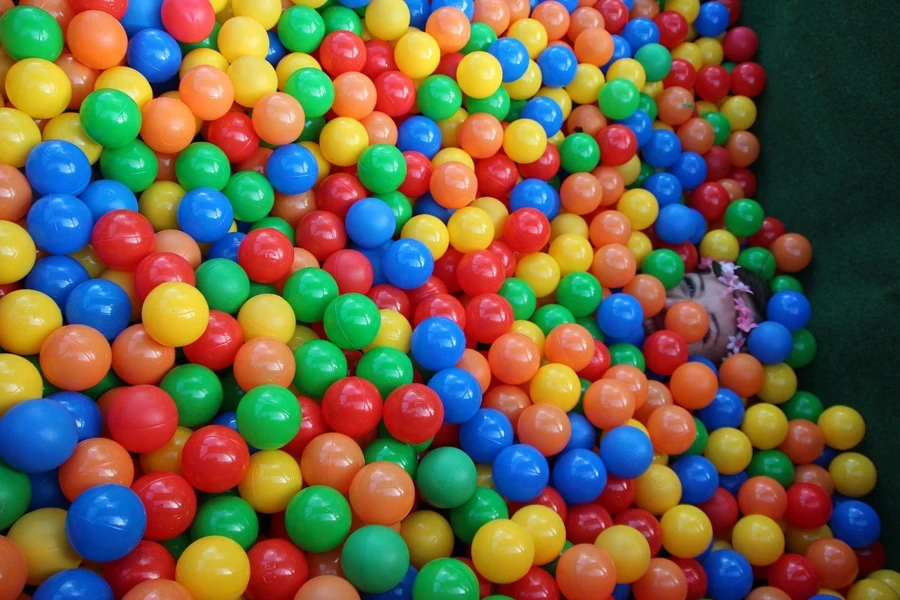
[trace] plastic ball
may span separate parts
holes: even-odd
[[[589,600],[598,596],[606,597],[610,595],[616,583],[616,565],[611,556],[604,550],[591,544],[577,544],[564,552],[557,563],[556,570],[556,578],[561,593],[571,600]]]
[[[165,345],[179,347],[186,346],[198,340],[206,329],[209,319],[209,310],[206,300],[197,289],[185,283],[175,282],[167,282],[156,287],[147,295],[142,308],[142,319],[149,334],[157,341]]]
[[[14,469],[26,473],[44,472],[58,467],[73,454],[78,438],[78,430],[76,421],[70,412],[61,404],[48,399],[36,399],[19,403],[9,409],[0,420],[0,429],[3,433],[0,445],[0,458]]]
[[[128,488],[117,484],[104,484],[85,491],[74,501],[66,516],[66,532],[68,540],[79,554],[92,560],[105,562],[121,558],[136,547],[143,535],[146,525],[146,513],[140,500],[135,493]]]
[[[345,577],[358,589],[366,593],[384,593],[394,588],[405,576],[409,566],[409,552],[403,540],[397,532],[380,525],[366,525],[350,535],[345,543],[341,552],[341,564]],[[378,548],[377,557],[371,554],[372,548]]]
[[[336,548],[343,542],[350,530],[350,507],[346,499],[333,489],[323,486],[314,485],[303,489],[293,497],[287,507],[285,519],[288,535],[300,548],[310,552],[325,552]]]
[[[500,451],[493,462],[492,473],[494,484],[500,494],[509,500],[520,502],[527,502],[536,498],[547,485],[550,479],[550,470],[546,459],[533,447],[522,444],[514,444]]]
[[[607,552],[616,566],[615,573],[617,583],[632,583],[641,578],[650,566],[651,557],[649,544],[644,536],[635,528],[623,525],[615,525],[605,529],[597,538],[595,546]]]
[[[242,595],[250,580],[250,563],[243,549],[235,542],[225,537],[213,535],[196,540],[186,548],[177,561],[176,572],[176,580],[184,586],[195,598],[206,599],[218,598],[236,600]]]
[[[472,541],[472,557],[477,571],[489,581],[502,584],[516,581],[526,574],[535,559],[535,545],[527,529],[513,521],[498,519],[481,527]]]

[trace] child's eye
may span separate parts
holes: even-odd
[[[688,296],[691,298],[695,297],[696,287],[691,277],[688,277],[684,279],[688,294]]]

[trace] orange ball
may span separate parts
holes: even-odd
[[[553,363],[563,363],[578,372],[589,365],[594,355],[595,346],[593,337],[587,329],[580,325],[568,323],[557,326],[546,337],[543,348],[546,359]]]
[[[61,389],[69,391],[82,391],[99,383],[110,369],[112,362],[112,354],[109,342],[96,330],[86,325],[67,325],[57,329],[49,335],[42,345],[39,357],[42,374],[52,384]]]
[[[177,177],[175,171],[175,163],[176,155],[163,153],[155,152],[158,165],[158,173],[155,181],[166,181],[177,182]]]
[[[662,406],[671,406],[674,404],[671,393],[663,383],[656,381],[648,381],[648,397],[646,403],[641,407],[635,411],[634,418],[645,425],[649,417],[656,409]]]
[[[630,238],[632,231],[631,225],[625,214],[615,210],[605,210],[600,212],[591,220],[589,232],[590,241],[595,247],[599,248],[611,244],[616,244],[624,246]]]
[[[157,232],[155,240],[154,252],[171,252],[182,257],[190,264],[193,269],[199,267],[201,260],[201,252],[197,242],[187,234],[179,230],[172,229]]]
[[[760,144],[758,138],[752,133],[748,131],[737,131],[732,133],[726,143],[726,148],[730,156],[732,165],[736,167],[748,167],[756,161],[760,153]]]
[[[254,105],[252,113],[252,124],[256,132],[263,141],[275,146],[285,145],[296,141],[300,136],[304,128],[306,118],[302,107],[296,99],[285,93],[276,92],[264,96]]]
[[[488,359],[483,353],[470,348],[464,350],[463,356],[455,366],[468,372],[474,376],[479,383],[483,394],[490,386],[492,374],[490,364]]]
[[[765,382],[765,371],[760,362],[750,354],[736,354],[725,359],[719,367],[719,378],[721,386],[730,389],[743,398],[749,398],[756,395],[762,388]]]
[[[718,384],[716,376],[712,369],[701,363],[690,362],[678,366],[673,373],[670,380],[669,386],[676,404],[691,410],[698,410],[706,407],[714,400],[718,389]]]
[[[661,312],[665,305],[666,297],[666,291],[664,286],[656,277],[645,274],[638,274],[623,288],[623,292],[636,298],[642,307],[645,318],[652,318]]]
[[[710,122],[705,119],[697,117],[692,117],[678,127],[677,134],[681,142],[683,151],[691,151],[700,154],[704,154],[714,145],[715,133]]]
[[[636,600],[683,600],[687,597],[688,589],[687,581],[683,571],[678,565],[667,559],[653,557],[647,570],[643,576],[632,584],[632,593]]]
[[[411,512],[415,501],[415,489],[412,479],[402,467],[390,462],[374,462],[365,466],[357,472],[351,483],[349,491],[349,499],[352,507],[363,523],[388,526],[399,522]]]
[[[70,0],[21,0],[18,4],[22,6],[32,6],[42,9],[51,15],[58,23],[64,33],[65,33],[75,13]],[[3,8],[7,6],[12,7],[13,1],[0,2],[0,13],[4,12]]]
[[[296,364],[291,350],[285,343],[269,338],[254,338],[244,343],[235,356],[233,368],[234,377],[239,386],[246,391],[258,386],[266,384],[272,384],[282,387],[289,387],[293,380],[296,369]]]
[[[659,115],[659,119],[664,123],[675,126],[686,122],[694,114],[694,97],[692,92],[682,87],[674,86],[665,89],[656,99]]]
[[[87,66],[80,62],[71,53],[63,53],[54,63],[61,68],[69,80],[72,88],[72,96],[68,106],[69,109],[78,110],[86,96],[94,90],[95,84],[99,74],[97,70]]]
[[[834,485],[830,474],[828,470],[818,465],[811,464],[805,465],[796,465],[794,472],[793,483],[811,483],[817,485],[826,491],[831,496],[834,491]]]
[[[669,307],[665,316],[665,328],[681,335],[688,344],[701,341],[709,329],[709,318],[708,313],[704,307],[698,303],[691,301],[680,301]]]
[[[780,236],[774,241],[770,249],[774,256],[778,270],[787,273],[793,273],[801,271],[808,266],[812,259],[813,252],[812,247],[808,239],[800,234],[792,233],[788,233]]]
[[[142,115],[141,138],[153,151],[169,154],[175,154],[186,148],[192,141],[195,135],[195,120],[190,108],[181,100],[165,97],[160,97],[152,100],[145,105],[141,111]]]
[[[608,166],[600,166],[592,172],[598,179],[603,189],[603,197],[601,201],[601,206],[605,207],[612,206],[617,203],[624,192],[625,188],[624,177],[616,168]]]
[[[601,13],[591,5],[586,6],[580,6],[573,11],[570,16],[570,22],[567,36],[570,42],[574,42],[577,38],[579,34],[588,29],[601,28],[605,28],[605,20]]]
[[[353,478],[365,464],[364,456],[360,447],[354,440],[347,436],[339,433],[329,432],[318,436],[309,443],[304,450],[301,457],[301,472],[306,485],[327,485],[346,495],[349,491]]]
[[[655,0],[635,0],[630,12],[630,19],[639,18],[653,19],[660,13],[660,4]]]
[[[360,600],[359,594],[353,586],[344,579],[331,575],[323,575],[325,576],[314,577],[302,585],[294,597],[294,600]]]
[[[435,168],[430,179],[430,190],[435,201],[440,205],[446,208],[455,209],[462,208],[469,205],[475,200],[478,186],[475,174],[471,168],[460,162],[451,161],[442,164]]]
[[[531,9],[529,0],[507,0],[509,11],[509,25],[518,21],[529,17]]]
[[[587,63],[599,67],[605,65],[612,57],[614,49],[614,45],[612,37],[605,29],[597,28],[590,28],[583,31],[578,35],[574,42],[574,50],[576,57],[580,63]]]
[[[494,32],[498,36],[502,35],[507,29],[510,24],[511,10],[510,4],[503,0],[475,0],[474,5],[474,15],[473,22],[479,22],[488,25]]]
[[[516,333],[508,333],[500,336],[492,343],[488,356],[488,360],[492,373],[497,379],[506,384],[517,385],[527,383],[535,374],[540,367],[541,359],[541,353],[534,341],[522,334]]]
[[[123,596],[122,600],[192,600],[193,597],[186,587],[175,581],[164,579],[151,579],[143,581],[132,588]]]
[[[175,361],[175,348],[158,343],[148,334],[143,324],[137,324],[127,328],[118,335],[111,346],[112,354],[112,368],[123,381],[132,385],[147,384],[157,384],[173,366]]]
[[[652,413],[647,420],[646,424],[654,449],[658,452],[670,455],[682,454],[693,444],[696,434],[696,425],[690,413],[680,406],[661,406]]]
[[[125,448],[113,440],[105,438],[91,438],[78,443],[71,457],[58,468],[58,479],[60,488],[68,500],[74,501],[76,497],[89,488],[103,484],[114,483],[129,487],[133,483],[135,472],[133,459]]]
[[[271,212],[272,216],[278,217],[284,219],[294,229],[300,221],[305,215],[317,210],[316,198],[314,189],[303,193],[294,195],[289,195],[276,192],[274,205]]]
[[[603,378],[592,383],[584,393],[583,404],[585,417],[596,427],[605,430],[625,424],[634,415],[635,403],[634,395],[625,383],[616,379],[607,379]]]
[[[839,590],[848,586],[856,579],[859,571],[858,557],[851,547],[844,542],[833,538],[820,539],[811,543],[806,550],[805,557],[813,566],[819,578],[819,584],[822,588]]]
[[[558,560],[556,570],[556,577],[561,593],[569,600],[595,600],[609,597],[616,583],[615,576],[615,563],[606,551],[592,544],[578,544],[566,550]]]
[[[370,145],[381,144],[396,145],[398,134],[397,126],[393,119],[385,113],[378,111],[373,111],[360,121],[366,130],[369,140]]]
[[[823,432],[815,423],[802,419],[793,419],[788,424],[788,433],[783,442],[778,446],[778,450],[786,454],[795,465],[806,465],[814,462],[825,449],[825,437]]]
[[[128,44],[128,39],[124,28],[116,18],[106,12],[95,10],[87,10],[76,15],[71,21],[66,32],[66,42],[71,52],[77,60],[87,67],[100,70],[105,70],[120,64],[125,57]]]
[[[741,485],[737,498],[739,508],[742,515],[763,515],[777,521],[783,517],[787,507],[787,497],[784,487],[772,478],[763,476],[757,476],[749,479]]]
[[[32,203],[33,198],[32,189],[28,181],[20,170],[5,164],[0,164],[0,220],[15,222],[25,217]]]
[[[563,181],[560,187],[560,197],[563,208],[570,213],[580,215],[587,215],[599,208],[602,197],[602,190],[599,180],[593,174],[580,172],[570,175]]]
[[[335,98],[332,109],[337,116],[361,120],[370,114],[375,109],[377,94],[374,84],[369,77],[361,73],[352,71],[338,75],[333,81],[335,92]]]
[[[189,108],[194,116],[205,121],[212,121],[225,115],[231,108],[234,101],[234,86],[227,74],[220,69],[207,65],[199,65],[189,70],[182,78],[179,85],[179,94],[181,99]]]
[[[4,536],[0,536],[0,599],[7,600],[13,600],[19,597],[25,587],[27,579],[27,564],[25,556],[17,544]]]
[[[616,365],[607,370],[602,377],[604,379],[615,379],[624,383],[634,396],[635,400],[635,408],[639,409],[647,402],[649,391],[649,383],[645,374],[639,369],[630,365]]]
[[[635,257],[626,246],[616,243],[611,243],[598,248],[595,253],[591,268],[592,273],[604,287],[615,288],[624,287],[635,275],[637,268]]]
[[[569,134],[580,132],[586,133],[594,137],[601,129],[607,125],[606,119],[596,104],[582,105],[573,109],[566,121],[566,132]],[[599,178],[596,168],[592,174]]]
[[[566,34],[569,29],[571,20],[568,10],[560,3],[555,0],[549,0],[538,4],[532,12],[531,17],[541,23],[547,31],[548,39],[551,42],[562,39]]]
[[[791,600],[791,597],[785,592],[777,588],[769,586],[764,586],[755,589],[750,592],[746,598],[746,600]]]
[[[443,54],[453,53],[462,49],[469,40],[471,32],[471,26],[465,14],[457,8],[446,6],[433,11],[427,20],[425,31],[434,38]]]
[[[521,443],[533,446],[544,456],[552,456],[561,452],[569,442],[571,435],[571,424],[565,412],[557,406],[545,403],[540,403],[528,407],[521,413],[516,427],[517,435]]]
[[[493,388],[483,397],[482,408],[491,408],[497,410],[502,413],[507,417],[514,428],[516,428],[519,419],[523,411],[528,407],[532,405],[532,401],[526,392],[520,388],[513,385],[500,385]]]
[[[458,133],[458,140],[461,148],[474,159],[481,159],[493,156],[499,151],[503,144],[504,131],[500,121],[495,117],[486,113],[476,113],[467,117],[460,127]]]

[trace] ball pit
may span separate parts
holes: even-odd
[[[738,22],[740,0],[456,1],[103,0],[23,1],[17,7],[0,2],[0,129],[0,520],[0,598],[34,597],[275,599],[626,598],[893,598],[900,576],[886,567],[880,518],[868,502],[877,480],[874,463],[856,450],[867,432],[863,415],[847,405],[828,406],[798,386],[796,373],[816,355],[809,302],[793,275],[809,265],[813,248],[754,201],[760,142],[751,131],[767,76],[755,61],[757,34]]]

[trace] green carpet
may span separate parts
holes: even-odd
[[[758,32],[761,48],[757,59],[767,70],[768,86],[760,100],[760,116],[754,130],[762,141],[762,154],[755,168],[760,184],[757,198],[768,213],[782,220],[789,230],[805,234],[814,245],[814,264],[801,277],[813,305],[811,328],[819,343],[818,355],[812,364],[799,372],[801,388],[817,394],[826,405],[851,404],[867,419],[867,437],[860,450],[873,459],[880,475],[876,489],[870,498],[882,518],[882,540],[888,551],[888,566],[900,567],[900,513],[893,511],[900,500],[897,385],[891,356],[900,346],[900,281],[897,276],[897,245],[900,240],[899,166],[895,165],[900,129],[889,111],[898,96],[896,40],[891,40],[893,20],[883,0],[824,3],[801,0],[766,2],[744,0],[742,22]]]

